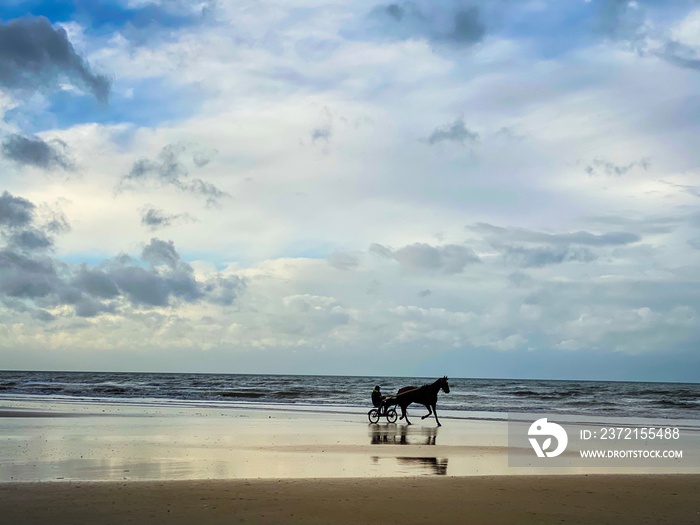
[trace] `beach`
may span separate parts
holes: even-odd
[[[653,524],[666,523],[680,525],[700,522],[700,508],[697,500],[698,476],[616,476],[581,475],[577,476],[500,476],[496,477],[308,479],[140,482],[7,484],[0,486],[0,503],[4,523],[11,524],[143,524],[202,525],[226,523],[284,524],[398,524],[471,523],[480,525],[499,524]]]
[[[700,470],[689,467],[637,468],[514,468],[509,466],[506,423],[498,420],[444,418],[442,427],[436,428],[434,420],[413,416],[414,425],[380,423],[370,426],[363,411],[311,410],[269,406],[227,407],[64,401],[23,400],[3,403],[0,413],[0,513],[8,524],[51,523],[169,523],[435,523],[591,523],[694,523],[700,521],[696,495],[700,482]]]

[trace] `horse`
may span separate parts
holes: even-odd
[[[434,413],[435,418],[438,427],[441,426],[437,415],[436,406],[438,393],[441,388],[446,394],[450,392],[447,375],[442,378],[438,379],[433,383],[421,386],[421,387],[410,386],[404,387],[398,390],[395,400],[401,408],[401,415],[400,419],[406,419],[407,425],[411,424],[408,418],[407,411],[407,407],[412,403],[423,404],[428,410],[428,414],[424,415],[421,419],[425,419]]]

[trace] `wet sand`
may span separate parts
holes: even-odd
[[[506,422],[446,419],[438,430],[431,419],[407,427],[402,424],[368,425],[364,412],[324,413],[266,408],[208,408],[60,403],[2,403],[0,421],[0,522],[9,524],[154,523],[327,523],[476,523],[700,523],[700,504],[696,503],[700,480],[699,469],[653,469],[509,468]]]

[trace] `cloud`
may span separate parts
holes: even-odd
[[[181,191],[205,197],[208,205],[215,205],[223,198],[231,196],[212,184],[201,179],[190,177],[188,166],[184,157],[187,152],[187,148],[179,144],[173,144],[163,147],[156,160],[141,158],[134,163],[129,173],[123,176],[117,186],[117,192],[127,188],[133,189],[137,183],[141,183],[145,181],[152,181],[162,185],[170,185]],[[190,159],[196,168],[204,167],[200,153],[195,153]]]
[[[172,241],[165,241],[154,238],[143,248],[139,261],[125,254],[107,260],[92,268],[83,264],[75,273],[69,288],[77,292],[79,297],[89,299],[95,305],[100,305],[100,312],[112,307],[110,300],[118,304],[139,308],[152,308],[174,306],[181,302],[190,303],[205,302],[230,305],[245,288],[245,281],[237,276],[225,276],[219,275],[203,280],[197,279],[191,266],[183,262]],[[144,267],[142,262],[146,262],[148,266]]]
[[[455,6],[447,4],[438,10],[429,5],[424,9],[419,6],[417,2],[408,1],[399,3],[393,3],[375,8],[373,14],[384,22],[379,30],[402,39],[421,37],[437,43],[442,43],[462,47],[472,46],[482,41],[486,33],[486,28],[481,19],[481,14],[478,7],[455,8]]]
[[[47,256],[34,254],[25,254],[10,247],[0,248],[0,294],[12,298],[18,298],[35,299],[45,297],[55,291],[59,285],[60,281],[54,262]]]
[[[604,0],[598,4],[599,8],[598,15],[598,25],[603,34],[615,39],[632,41],[642,38],[644,33],[645,15],[643,10],[638,3],[625,0]]]
[[[61,140],[55,139],[47,142],[39,137],[29,137],[18,134],[11,134],[4,138],[2,145],[2,152],[8,159],[12,160],[21,165],[27,165],[49,170],[56,168],[70,171],[75,170],[75,166],[74,162],[70,157],[67,144]]]
[[[506,228],[484,223],[478,223],[467,228],[477,233],[482,234],[492,247],[498,250],[506,261],[521,267],[539,267],[570,262],[582,262],[586,263],[594,261],[599,257],[591,248],[599,248],[624,246],[639,242],[643,239],[639,235],[630,232],[618,231],[597,234],[586,231],[578,231],[570,233],[551,233],[521,228]]]
[[[6,25],[0,22],[0,87],[20,91],[42,91],[56,86],[64,81],[68,81],[77,87],[89,92],[101,102],[106,102],[109,95],[111,82],[106,76],[93,73],[88,63],[75,51],[64,29],[52,27],[48,19],[44,17],[29,17],[9,21]]]
[[[675,38],[659,27],[647,15],[647,11],[641,3],[632,1],[608,0],[602,4],[600,24],[604,34],[616,41],[624,43],[641,56],[653,56],[676,66],[687,69],[700,70],[700,55],[697,48]],[[692,27],[690,32],[696,32],[698,28]],[[688,18],[694,18],[692,11]]]
[[[33,221],[36,206],[31,202],[21,197],[15,197],[5,190],[0,197],[0,226],[10,227],[12,228],[25,226]]]
[[[385,246],[376,243],[369,246],[369,252],[380,257],[392,259],[398,262],[403,269],[414,272],[433,271],[449,274],[459,273],[469,264],[480,262],[479,257],[469,248],[464,246],[451,244],[439,246],[432,246],[425,243],[417,243],[400,248],[395,251]]]
[[[597,256],[589,249],[581,247],[571,247],[567,246],[551,247],[538,247],[506,246],[504,256],[507,261],[522,267],[542,267],[547,265],[560,264],[566,262],[582,262],[587,263],[596,260]]]
[[[311,140],[313,144],[320,142],[325,146],[328,146],[334,134],[334,115],[328,107],[324,107],[320,112],[318,118],[319,122],[312,130],[310,134]]]
[[[323,127],[318,127],[313,129],[311,133],[311,138],[314,143],[320,140],[325,142],[329,142],[333,134],[331,126],[325,126]]]
[[[8,243],[10,246],[29,251],[47,248],[53,245],[53,240],[44,232],[37,229],[28,229],[12,233]]]
[[[160,209],[151,207],[145,207],[140,210],[141,214],[141,224],[152,231],[184,221],[193,220],[189,214],[169,214]]]
[[[639,167],[646,171],[650,166],[650,159],[644,159],[632,162],[625,165],[618,165],[606,159],[596,158],[585,169],[586,173],[591,176],[601,175],[614,176],[618,177],[624,175],[633,169]]]
[[[522,228],[508,228],[496,226],[486,223],[478,223],[467,228],[494,238],[503,239],[520,242],[539,243],[544,243],[556,245],[565,245],[614,246],[625,245],[640,241],[641,237],[635,233],[616,231],[600,234],[596,234],[585,231],[579,231],[571,233],[548,233]]]
[[[174,269],[179,265],[180,261],[179,255],[175,249],[173,241],[163,241],[153,237],[148,244],[142,250],[141,258],[153,266],[164,265]]]
[[[122,254],[91,267],[85,264],[74,266],[62,263],[52,257],[51,252],[54,242],[53,233],[67,230],[67,225],[56,228],[52,220],[44,223],[39,222],[34,203],[6,192],[0,198],[0,236],[5,242],[0,248],[0,301],[13,309],[30,312],[47,311],[51,318],[64,314],[50,312],[68,305],[77,317],[91,317],[107,312],[114,312],[132,309],[176,306],[179,302],[192,303],[204,302],[230,306],[245,288],[245,281],[237,276],[216,274],[200,279],[196,277],[193,268],[182,260],[173,242],[153,238],[144,246],[138,259]],[[38,315],[38,318],[49,319],[49,315]],[[55,210],[48,217],[57,216]]]
[[[86,264],[82,264],[74,273],[73,277],[70,283],[72,287],[79,289],[96,299],[111,299],[117,297],[120,293],[119,288],[111,276],[102,269],[98,268],[89,268]]]
[[[359,265],[359,258],[355,255],[351,253],[343,252],[333,252],[327,259],[328,263],[333,267],[342,270],[351,270],[356,269]]]
[[[466,141],[475,142],[479,140],[479,134],[466,128],[463,118],[459,118],[454,123],[435,129],[427,139],[428,143],[432,145],[442,142],[456,142],[462,144]]]
[[[696,50],[682,43],[673,40],[669,40],[663,44],[662,48],[657,53],[660,57],[672,64],[684,68],[696,70],[700,70],[700,56]]]
[[[480,13],[478,7],[472,7],[459,11],[455,14],[454,23],[454,30],[445,35],[445,39],[460,45],[472,45],[479,42],[484,38],[485,32],[485,27],[480,18]]]
[[[683,221],[683,217],[661,216],[650,216],[636,219],[619,216],[609,215],[597,216],[588,217],[587,221],[596,224],[601,224],[606,226],[621,227],[632,229],[643,234],[658,234],[669,233],[675,230]]]
[[[202,283],[202,292],[206,297],[208,302],[223,306],[231,306],[242,292],[246,289],[246,280],[234,275],[216,275]]]

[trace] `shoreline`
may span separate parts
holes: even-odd
[[[410,525],[441,523],[470,523],[492,525],[505,523],[534,524],[597,524],[636,525],[643,523],[697,523],[700,518],[697,497],[700,475],[568,475],[564,476],[494,476],[443,478],[378,478],[177,481],[150,482],[42,483],[0,484],[0,511],[7,522],[25,525],[76,525],[98,523],[107,525],[127,523],[184,525],[189,524],[247,523],[274,524],[282,523],[352,525],[376,523]]]
[[[414,425],[382,423],[370,426],[364,412],[269,410],[263,407],[224,408],[67,402],[50,403],[44,402],[3,403],[0,397],[0,426],[3,436],[0,446],[0,482],[77,481],[149,481],[216,479],[395,478],[410,476],[438,477],[562,475],[576,473],[599,474],[700,474],[700,470],[694,460],[667,466],[581,466],[571,461],[561,466],[509,466],[513,456],[533,456],[531,449],[509,446],[508,421],[481,419],[445,419],[438,429],[433,419],[422,420],[414,415]],[[693,431],[696,449],[700,449],[700,431]]]

